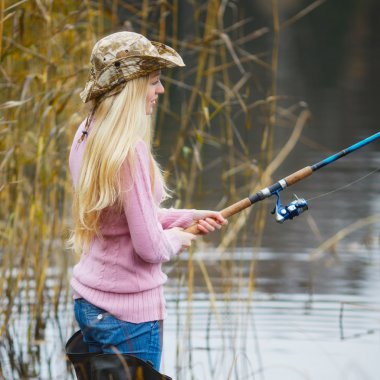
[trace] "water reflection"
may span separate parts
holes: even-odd
[[[247,272],[252,256],[252,250],[248,249],[224,255],[226,261],[229,255],[233,262],[234,290],[227,294],[221,292],[225,284],[215,268],[215,251],[199,253],[199,257],[207,266],[211,281],[214,285],[215,299],[209,299],[199,268],[195,268],[195,292],[192,303],[187,301],[188,290],[185,286],[179,290],[175,281],[168,283],[176,297],[169,296],[169,317],[166,324],[165,359],[166,371],[179,379],[258,379],[275,380],[279,378],[287,380],[300,379],[376,379],[380,368],[377,358],[380,352],[380,307],[378,294],[380,289],[378,248],[370,250],[359,248],[352,251],[344,249],[337,252],[340,261],[331,266],[322,261],[311,262],[307,253],[277,253],[270,251],[261,251],[257,257],[256,284],[254,294],[247,294]],[[183,262],[171,271],[171,277],[185,272],[187,263]]]

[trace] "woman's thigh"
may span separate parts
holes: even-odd
[[[75,316],[83,335],[85,343],[87,343],[91,352],[118,353],[122,353],[131,354],[143,360],[151,362],[155,369],[159,370],[161,357],[161,346],[162,348],[161,335],[162,325],[159,321],[155,321],[139,323],[132,323],[119,320],[107,312],[91,304],[83,299],[76,299],[74,306]]]

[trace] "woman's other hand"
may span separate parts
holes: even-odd
[[[192,233],[186,232],[181,228],[179,227],[174,227],[173,230],[177,230],[176,231],[182,243],[182,247],[179,253],[180,253],[191,247],[192,242],[198,237]]]
[[[195,210],[195,215],[194,217],[197,224],[198,230],[203,234],[207,234],[216,230],[220,230],[222,226],[227,224],[229,222],[220,214],[222,213],[214,211],[206,210]]]

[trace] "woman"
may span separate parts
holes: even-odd
[[[165,304],[162,287],[168,277],[161,271],[161,264],[168,261],[190,246],[196,236],[182,230],[196,222],[200,232],[205,234],[220,228],[227,221],[216,211],[165,209],[160,207],[160,203],[166,196],[164,181],[157,163],[151,153],[151,115],[157,102],[157,97],[165,91],[160,81],[160,68],[185,66],[179,54],[168,46],[150,41],[143,36],[132,32],[119,32],[106,37],[97,42],[92,52],[90,76],[81,97],[84,102],[92,101],[92,112],[80,126],[75,136],[70,155],[70,168],[75,189],[73,208],[74,230],[69,244],[82,256],[74,269],[71,283],[75,301],[74,309],[76,318],[91,352],[110,352],[129,353],[152,363],[155,369],[159,370],[162,344],[162,321],[165,317]]]

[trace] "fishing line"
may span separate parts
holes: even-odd
[[[352,182],[333,190],[316,196],[308,199],[307,198],[308,203],[309,201],[324,197],[325,196],[329,195],[342,190],[351,186],[363,180],[373,174],[379,171],[380,171],[380,167],[376,169],[357,179]]]
[[[264,200],[272,196],[277,196],[276,206],[272,212],[275,216],[276,222],[281,223],[287,220],[291,220],[308,209],[308,201],[303,198],[297,198],[285,206],[281,204],[280,195],[281,191],[310,176],[315,172],[320,169],[357,150],[380,138],[380,130],[374,134],[314,164],[305,167],[283,178],[271,185],[266,187],[247,197],[221,210],[222,217],[227,218],[251,206],[256,203]],[[352,182],[333,190],[308,199],[313,200],[340,191],[350,186],[363,180],[367,177],[379,171],[380,167]],[[199,231],[195,223],[195,225],[189,227],[184,231],[198,234]]]

